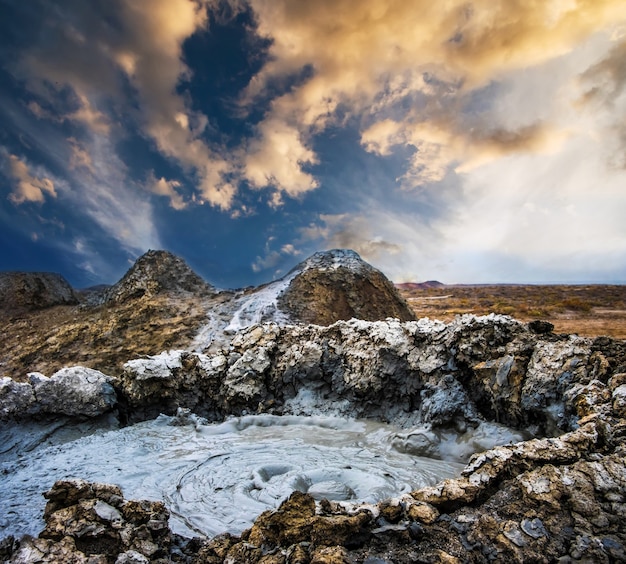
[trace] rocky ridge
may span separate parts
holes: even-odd
[[[375,320],[393,316],[403,319],[413,319],[412,314],[389,280],[351,251],[334,250],[317,254],[299,265],[283,279],[257,288],[237,291],[219,291],[196,275],[183,260],[165,251],[147,251],[115,285],[77,293],[82,301],[80,305],[59,305],[45,309],[17,314],[8,308],[0,309],[0,319],[13,329],[0,334],[0,377],[6,376],[24,382],[29,372],[52,373],[66,366],[81,365],[116,376],[122,372],[124,361],[142,355],[156,354],[171,348],[212,352],[227,344],[236,331],[263,321],[274,321],[281,324],[312,320],[322,325],[353,317]]]

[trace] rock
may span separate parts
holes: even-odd
[[[98,371],[78,366],[62,369],[49,378],[42,374],[34,372],[29,374],[29,383],[18,383],[9,378],[0,378],[0,419],[22,419],[34,416],[47,415],[59,415],[95,417],[111,410],[117,405],[117,397],[112,384],[114,380]]]
[[[0,272],[0,310],[13,312],[39,310],[58,305],[72,305],[78,303],[78,298],[70,285],[60,274],[35,272]]]
[[[119,303],[144,297],[150,297],[166,291],[185,292],[201,295],[210,295],[215,293],[215,289],[207,283],[193,271],[189,267],[182,259],[166,251],[151,250],[137,259],[121,280],[104,292],[104,303]]]
[[[392,317],[405,321],[414,320],[415,316],[395,287],[382,273],[365,262],[354,251],[337,249],[329,251],[318,252],[296,267],[287,276],[290,280],[288,285],[278,298],[278,307],[300,322],[322,325],[330,325],[336,321],[354,318],[374,321]]]
[[[407,510],[407,515],[410,519],[419,521],[426,524],[433,524],[440,515],[436,508],[427,503],[421,502],[411,502]]]
[[[31,562],[67,562],[93,564],[115,562],[121,564],[156,562],[170,562],[172,537],[168,524],[169,513],[161,502],[137,501],[124,501],[118,486],[90,483],[79,480],[57,481],[45,496],[49,501],[45,510],[46,526],[37,539],[25,537],[10,549],[6,562],[13,564]]]
[[[591,355],[591,344],[589,340],[570,335],[567,341],[553,342],[545,341],[537,343],[529,362],[526,372],[526,377],[521,391],[520,406],[527,414],[541,425],[542,434],[557,434],[572,427],[573,422],[562,399],[564,392],[575,382],[588,383],[587,360]]]
[[[306,542],[310,543],[314,546],[332,546],[353,547],[363,543],[366,537],[366,528],[372,521],[372,515],[368,512],[360,512],[354,515],[316,515],[315,500],[309,495],[296,491],[274,511],[267,511],[258,517],[250,531],[246,542],[254,546],[278,546],[286,548]]]
[[[614,389],[612,393],[612,407],[618,417],[626,418],[626,384],[621,384]]]
[[[117,398],[112,383],[112,379],[98,371],[82,367],[71,367],[62,369],[49,378],[37,373],[28,374],[36,400],[36,411],[43,414],[62,414],[72,416],[83,416],[94,417],[112,409],[117,404]]]
[[[397,500],[388,500],[378,504],[379,513],[380,517],[389,523],[393,524],[397,524],[404,516],[404,508],[402,504]]]
[[[6,377],[0,379],[0,419],[5,419],[19,416],[28,413],[31,407],[35,401],[35,397],[32,386],[28,383],[17,383],[10,378]]]
[[[428,456],[439,448],[437,429],[452,429],[461,434],[489,419],[528,430],[537,435],[556,435],[575,428],[577,419],[597,411],[595,405],[603,405],[616,387],[607,388],[608,372],[595,369],[601,350],[593,350],[591,340],[574,337],[564,339],[542,338],[511,318],[491,315],[483,317],[463,316],[448,324],[426,320],[404,323],[394,320],[369,322],[360,320],[339,321],[329,326],[281,326],[273,322],[249,326],[236,334],[228,346],[212,356],[180,351],[127,362],[120,383],[126,404],[137,414],[175,413],[179,407],[189,408],[208,418],[218,419],[227,414],[258,413],[271,407],[273,413],[313,414],[330,413],[345,416],[376,418],[417,429],[399,448]],[[604,381],[593,377],[603,374]]]
[[[554,329],[554,325],[549,322],[541,320],[535,320],[528,323],[528,327],[530,331],[537,334],[542,335],[551,333]]]

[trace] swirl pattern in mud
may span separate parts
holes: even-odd
[[[7,493],[0,501],[0,536],[17,532],[39,533],[44,502],[41,496],[57,479],[74,477],[119,484],[128,498],[163,499],[172,513],[171,524],[174,531],[187,536],[200,535],[210,536],[226,531],[238,533],[250,526],[254,518],[265,509],[276,507],[294,490],[308,492],[318,499],[374,503],[459,474],[462,464],[415,456],[398,451],[393,444],[399,430],[379,423],[347,420],[338,418],[259,415],[237,418],[218,425],[206,425],[193,418],[186,420],[162,416],[156,420],[58,442],[47,440],[25,452],[9,448],[2,457],[3,489]]]

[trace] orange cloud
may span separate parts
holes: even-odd
[[[151,177],[148,182],[147,187],[152,193],[169,198],[171,207],[176,210],[181,210],[187,207],[187,205],[182,196],[177,190],[181,187],[181,183],[176,180],[168,180],[163,177],[158,179]]]
[[[9,155],[9,174],[16,182],[14,189],[9,196],[9,200],[15,204],[21,204],[25,202],[30,202],[43,203],[46,194],[56,198],[57,194],[53,182],[49,178],[43,177],[35,177],[30,171],[26,163],[18,158],[16,155]]]
[[[474,126],[482,130],[466,133],[462,117],[463,97],[508,73],[545,62],[570,52],[587,38],[626,19],[623,0],[585,0],[534,2],[515,2],[508,0],[454,0],[447,2],[389,0],[321,0],[313,3],[296,0],[249,0],[257,18],[258,32],[272,41],[269,61],[250,83],[243,102],[250,103],[274,81],[298,75],[304,67],[312,68],[311,76],[274,101],[258,131],[256,153],[265,155],[262,174],[254,175],[254,185],[269,184],[276,178],[294,179],[303,173],[303,164],[314,161],[293,159],[283,164],[273,136],[266,129],[279,130],[278,122],[298,132],[295,145],[306,151],[310,137],[325,127],[340,104],[348,115],[360,116],[365,125],[362,140],[365,148],[386,155],[395,144],[404,143],[418,148],[404,182],[436,181],[442,179],[451,164],[459,161],[468,168],[512,152],[543,151],[565,135],[553,131],[549,124],[527,124],[512,131],[483,122]],[[279,188],[285,190],[286,183],[279,183]]]

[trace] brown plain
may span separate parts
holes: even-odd
[[[607,336],[619,339],[626,339],[626,285],[445,285],[438,287],[424,287],[419,284],[397,284],[399,291],[417,316],[450,321],[457,315],[469,313],[483,315],[491,313],[506,314],[525,322],[540,319],[554,323],[556,333],[576,334],[587,337]]]

